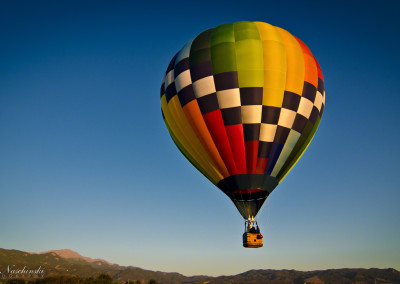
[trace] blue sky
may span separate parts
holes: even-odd
[[[400,270],[400,180],[398,161],[400,157],[399,96],[400,83],[398,79],[400,62],[398,33],[400,5],[398,1],[300,1],[247,1],[139,1],[10,1],[0,1],[0,231],[0,247],[36,252],[54,249],[70,248],[86,256],[104,259],[122,265],[131,265],[153,270],[176,271],[187,275],[204,274],[211,275],[236,274],[251,269],[287,269],[310,270],[346,267],[392,267]],[[159,90],[164,71],[173,55],[188,41],[204,30],[221,24],[240,20],[263,21],[284,28],[304,41],[320,63],[324,76],[327,99],[323,119],[312,143],[300,161],[269,198],[258,218],[264,237],[264,248],[255,250],[241,248],[242,219],[231,201],[191,166],[179,152],[168,135],[160,113]]]

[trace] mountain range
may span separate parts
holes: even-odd
[[[68,249],[56,250],[48,251],[40,253],[34,253],[0,248],[0,283],[5,283],[10,279],[18,278],[29,279],[66,275],[70,276],[87,277],[95,277],[101,274],[107,274],[111,276],[116,283],[125,283],[129,280],[139,280],[144,283],[152,279],[160,283],[185,283],[196,284],[205,283],[209,284],[220,283],[226,284],[247,283],[295,283],[293,284],[304,283],[320,284],[329,283],[400,283],[400,272],[392,268],[382,269],[372,268],[368,269],[354,268],[334,269],[314,271],[279,270],[262,269],[258,270],[252,270],[236,275],[212,277],[213,276],[185,276],[179,273],[173,272],[164,272],[147,270],[132,266],[122,266],[108,262],[102,259],[94,259],[83,256],[76,252]]]

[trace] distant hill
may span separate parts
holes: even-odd
[[[160,283],[202,283],[213,277],[201,276],[188,277],[178,273],[173,273],[157,272],[143,269],[131,266],[120,266],[116,264],[112,264],[102,259],[93,259],[82,256],[74,251],[65,249],[61,250],[55,250],[39,253],[33,253],[16,250],[0,249],[0,282],[5,279],[16,278],[33,279],[38,278],[37,271],[39,267],[43,273],[38,275],[48,277],[64,275],[84,277],[95,277],[102,273],[109,274],[116,282],[124,283],[128,280],[137,280],[148,281],[152,279]],[[8,271],[15,272],[20,272],[18,275],[12,274]]]
[[[5,283],[10,279],[18,278],[31,279],[64,275],[81,277],[85,278],[90,277],[95,277],[103,273],[110,275],[116,283],[124,283],[129,280],[140,280],[144,283],[152,279],[157,281],[157,283],[183,283],[198,284],[202,283],[212,284],[216,283],[227,284],[238,284],[247,283],[251,284],[268,283],[290,283],[299,284],[307,283],[311,284],[346,283],[355,283],[359,284],[370,283],[400,283],[400,272],[392,268],[384,269],[333,269],[317,271],[273,270],[251,270],[237,275],[213,277],[209,276],[193,276],[189,277],[178,273],[171,273],[147,270],[131,266],[121,266],[110,263],[102,259],[94,259],[83,256],[69,249],[56,250],[39,253],[32,253],[15,250],[0,249],[0,283]]]
[[[62,249],[60,250],[53,250],[39,253],[38,254],[55,253],[59,256],[63,258],[68,259],[72,261],[80,262],[82,261],[84,262],[95,263],[99,265],[105,264],[112,265],[112,264],[102,259],[94,259],[87,257],[85,257],[74,251],[69,249]],[[37,253],[29,253],[32,254],[37,254]]]

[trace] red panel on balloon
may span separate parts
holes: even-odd
[[[236,167],[238,170],[238,174],[247,174],[246,159],[244,137],[242,124],[238,124],[236,125],[226,125],[225,127],[228,137],[233,154],[236,165]]]
[[[237,170],[232,152],[221,114],[221,112],[219,109],[202,115],[207,126],[215,144],[230,174],[234,175],[238,174],[238,170]]]
[[[245,141],[246,155],[247,166],[248,174],[254,174],[256,173],[257,161],[258,153],[259,141]]]
[[[263,174],[265,173],[265,169],[268,161],[268,158],[258,158],[256,172],[254,173],[259,174]]]

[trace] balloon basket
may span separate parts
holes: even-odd
[[[246,220],[245,221],[245,231],[243,235],[243,247],[248,248],[258,248],[263,247],[263,237],[258,226],[257,221],[254,220],[254,218],[250,218]]]

